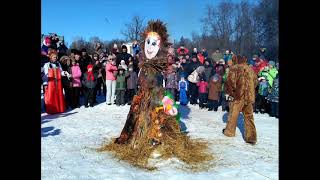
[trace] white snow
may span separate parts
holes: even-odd
[[[119,135],[124,125],[130,107],[128,105],[118,107],[114,105],[108,107],[105,103],[101,103],[92,108],[86,108],[82,107],[57,115],[48,115],[45,113],[41,113],[42,140],[41,144],[42,156],[41,168],[43,180],[62,179],[72,180],[107,179],[137,179],[141,180],[160,179],[172,180],[185,179],[224,179],[251,179],[255,180],[264,179],[278,179],[278,119],[269,117],[267,114],[255,114],[254,116],[258,140],[257,144],[253,146],[245,143],[238,127],[236,131],[236,137],[230,138],[223,135],[222,130],[226,124],[227,113],[223,112],[219,108],[218,112],[204,110],[200,110],[197,106],[190,105],[180,109],[182,113],[181,121],[185,123],[189,135],[193,138],[203,138],[209,142],[210,151],[215,158],[213,161],[214,167],[206,172],[193,172],[180,169],[183,163],[174,158],[167,160],[158,159],[155,164],[159,169],[151,172],[133,167],[125,162],[118,161],[108,152],[100,153],[95,151],[95,148],[101,147],[104,142]],[[238,125],[243,130],[243,115],[240,115]]]

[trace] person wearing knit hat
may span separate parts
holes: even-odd
[[[124,69],[126,72],[128,70],[128,66],[126,64],[124,60],[121,60],[120,64],[118,68],[119,70],[120,67]]]
[[[116,80],[116,105],[118,106],[122,105],[123,107],[125,104],[125,98],[126,82],[125,69],[120,65],[119,64],[118,71],[118,72]]]
[[[272,81],[270,83],[271,88],[273,85],[273,79],[275,79],[278,73],[278,71],[276,67],[274,66],[276,65],[274,61],[269,61],[269,71],[268,72],[272,79]]]
[[[175,68],[175,64],[172,65],[170,65],[167,69],[167,71],[164,76],[165,81],[165,85],[166,91],[169,91],[175,99],[176,95],[176,91],[178,87],[178,78]]]
[[[80,107],[80,101],[79,103],[80,97],[81,79],[82,73],[80,69],[79,65],[75,59],[72,59],[71,63],[70,72],[72,77],[71,86],[71,108],[73,109],[79,107]]]
[[[41,54],[45,56],[49,55],[48,54],[48,50],[51,45],[51,39],[48,37],[47,37],[43,40],[43,44],[41,48]]]
[[[127,53],[127,46],[123,44],[121,47],[122,48],[122,52],[117,54],[116,59],[116,66],[120,66],[119,65],[122,59],[123,60],[124,60],[127,65],[129,64],[129,58],[133,58],[131,54]]]
[[[208,111],[212,111],[212,110],[216,111],[218,110],[219,102],[222,86],[221,82],[222,78],[220,75],[216,74],[210,79],[208,87],[209,88],[208,99]]]
[[[225,63],[224,59],[221,59],[217,62],[220,64],[224,65]]]
[[[131,103],[135,94],[136,94],[137,90],[138,78],[137,74],[134,70],[134,68],[132,64],[130,65],[128,65],[128,71],[125,75],[127,79],[127,95],[128,93],[127,101],[128,105],[131,105]]]
[[[257,99],[256,102],[255,107],[256,105],[256,110],[254,111],[264,114],[266,111],[267,104],[266,99],[267,95],[268,97],[269,84],[264,76],[258,78],[259,81],[258,92],[256,99]]]
[[[105,67],[106,73],[106,92],[107,90],[106,98],[106,102],[109,106],[110,105],[114,102],[115,98],[116,83],[116,79],[117,71],[118,69],[116,65],[116,61],[112,55],[109,55],[108,58],[108,62],[106,65],[106,69]]]
[[[270,73],[270,71],[269,66],[265,66],[263,70],[259,72],[258,76],[260,77],[264,77],[268,82],[270,87],[272,87],[274,77],[273,79],[273,77]]]
[[[91,108],[92,107],[94,106],[94,90],[96,86],[97,82],[97,74],[93,72],[93,66],[94,65],[91,64],[87,65],[87,70],[84,74],[82,81],[82,84],[84,88],[84,102],[85,108],[89,108],[88,103],[89,103]]]

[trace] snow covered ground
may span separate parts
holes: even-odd
[[[41,148],[42,164],[41,168],[42,172],[42,179],[46,180],[59,179],[73,180],[74,179],[81,180],[100,179],[98,180],[113,179],[137,179],[141,180],[160,179],[173,180],[186,179],[221,179],[225,180],[238,179],[251,179],[255,180],[266,179],[278,179],[278,119],[269,117],[267,114],[254,114],[258,140],[255,146],[249,145],[245,143],[242,136],[243,131],[243,116],[240,115],[235,138],[226,137],[222,134],[222,130],[225,126],[227,118],[227,113],[223,112],[219,108],[218,112],[203,110],[199,110],[198,106],[189,105],[180,109],[182,113],[181,119],[192,138],[205,138],[210,144],[210,150],[215,158],[213,161],[214,167],[206,172],[199,172],[195,173],[180,169],[181,163],[177,159],[163,160],[155,163],[159,170],[151,172],[133,167],[126,163],[113,158],[111,153],[107,152],[101,153],[95,151],[95,148],[101,147],[103,142],[119,135],[123,127],[130,107],[128,105],[118,107],[114,105],[108,107],[105,103],[101,103],[92,108],[86,108],[82,107],[57,115],[48,115],[42,112],[41,117],[42,144]],[[98,99],[100,103],[104,100]]]

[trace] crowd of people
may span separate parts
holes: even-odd
[[[111,50],[104,50],[101,43],[97,43],[94,54],[88,54],[86,49],[71,49],[71,53],[67,55],[67,48],[62,44],[57,45],[54,39],[47,37],[44,40],[41,50],[42,57],[41,70],[41,78],[44,92],[51,91],[48,82],[54,80],[58,81],[61,80],[62,88],[54,87],[64,92],[65,108],[56,112],[62,112],[69,108],[73,109],[81,107],[80,98],[83,97],[83,105],[86,107],[93,107],[97,102],[97,96],[105,96],[106,105],[113,105],[122,106],[126,104],[130,105],[133,98],[139,88],[138,78],[139,74],[139,63],[142,57],[142,51],[137,42],[133,42],[133,55],[129,54],[126,46],[122,45],[119,51],[118,45],[115,44]],[[160,74],[159,81],[168,92],[182,105],[188,105],[199,106],[201,110],[216,111],[221,105],[222,111],[229,111],[229,104],[228,96],[225,92],[225,86],[230,68],[235,64],[235,53],[230,50],[221,51],[217,49],[210,56],[204,47],[199,52],[197,48],[194,48],[190,51],[182,45],[176,51],[171,48],[171,52],[168,58],[169,68]],[[254,72],[257,77],[258,81],[256,88],[255,103],[253,108],[255,113],[267,113],[273,117],[279,117],[278,106],[279,85],[278,74],[279,65],[273,61],[268,59],[265,54],[266,49],[262,48],[257,54],[248,59],[247,63]],[[50,95],[44,96],[46,109],[48,109]],[[50,69],[57,69],[59,74],[53,78]]]

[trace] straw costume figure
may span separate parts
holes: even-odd
[[[149,21],[146,30],[141,34],[144,41],[144,46],[141,46],[144,52],[144,56],[139,65],[141,70],[140,70],[138,79],[140,87],[137,93],[134,97],[127,118],[126,122],[119,137],[100,148],[99,151],[110,151],[114,153],[115,157],[128,162],[135,166],[145,168],[151,170],[156,168],[148,165],[148,160],[157,156],[166,159],[176,157],[194,169],[199,167],[205,164],[213,157],[206,152],[207,148],[207,142],[193,139],[180,131],[178,107],[175,103],[174,99],[170,93],[165,91],[163,87],[162,81],[160,82],[158,77],[168,68],[168,37],[166,25],[159,20],[155,21]]]

